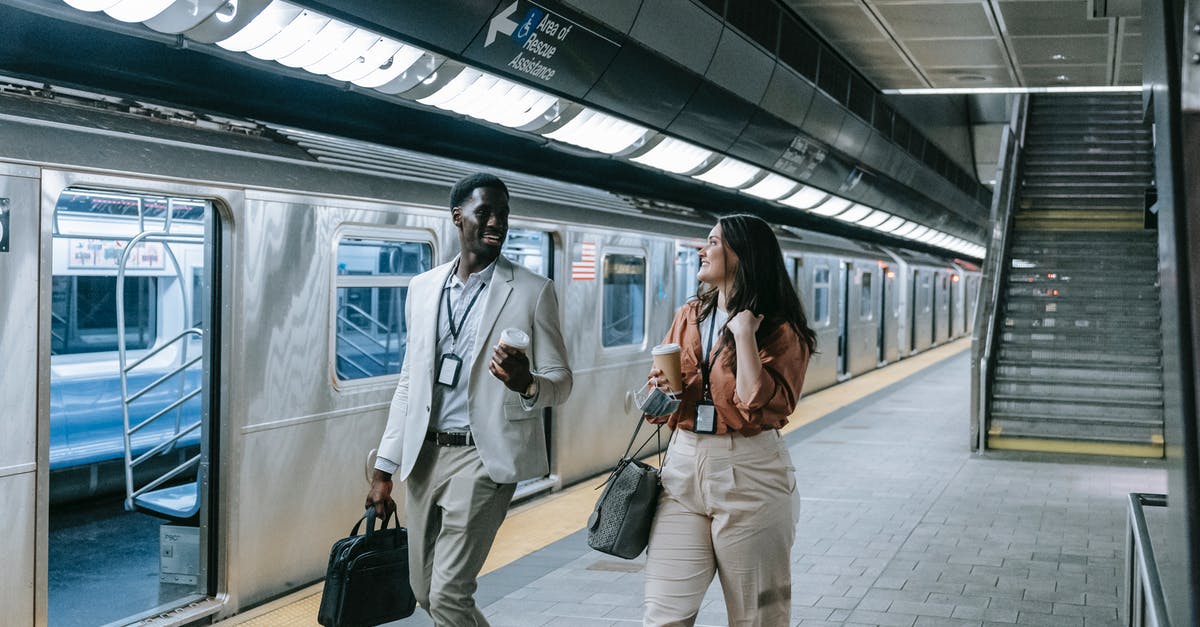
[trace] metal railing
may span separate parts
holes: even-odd
[[[1029,96],[1017,94],[1014,98],[1012,117],[1001,138],[1001,159],[997,172],[997,180],[1002,185],[993,196],[990,220],[992,231],[984,266],[979,298],[976,302],[975,327],[972,334],[971,389],[971,449],[981,451],[985,449],[988,417],[987,405],[995,364],[996,319],[1003,307],[1003,291],[1008,273],[1008,261],[1015,210],[1018,199],[1022,165],[1021,160],[1028,115]]]
[[[1125,547],[1124,610],[1125,625],[1129,627],[1170,627],[1163,590],[1143,507],[1167,507],[1167,495],[1157,494],[1130,493]]]
[[[398,342],[398,331],[374,317],[362,308],[347,302],[339,307],[336,316],[338,323],[337,338],[338,342],[352,348],[381,369],[386,371],[388,363],[376,357],[376,354],[387,356],[394,340]],[[350,335],[344,328],[348,327],[380,350],[375,353],[352,340]],[[371,376],[372,373],[348,356],[338,354],[338,360],[359,371],[365,376]],[[367,329],[352,320],[348,313],[352,313],[369,323]],[[380,340],[372,333],[372,329],[382,330],[384,339]]]

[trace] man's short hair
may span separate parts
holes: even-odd
[[[450,197],[450,208],[460,207],[473,193],[476,188],[490,188],[499,189],[509,196],[508,187],[497,177],[489,173],[475,173],[459,180],[452,189]]]

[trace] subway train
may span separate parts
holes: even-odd
[[[33,443],[39,471],[36,490],[3,497],[13,510],[31,512],[88,497],[123,499],[126,509],[153,513],[172,524],[197,528],[198,561],[175,598],[197,612],[229,615],[322,577],[331,539],[342,536],[360,507],[405,348],[404,302],[411,277],[455,256],[458,239],[447,208],[449,188],[461,175],[484,168],[414,152],[277,126],[61,93],[53,100],[14,88],[1,94],[0,193],[10,208],[6,262],[17,271],[0,279],[9,300],[4,325],[30,332],[4,342],[30,392],[3,421],[11,442]],[[667,330],[674,310],[697,291],[698,250],[716,217],[701,210],[499,171],[510,187],[512,212],[506,256],[554,279],[575,383],[571,398],[543,416],[551,473],[520,485],[518,499],[574,483],[603,472],[620,452],[636,417],[629,391],[643,383],[653,347]],[[786,263],[819,340],[804,386],[809,393],[963,336],[973,327],[980,269],[967,262],[779,226]],[[37,579],[34,559],[20,557],[4,576]],[[39,536],[42,514],[15,523],[12,533]]]

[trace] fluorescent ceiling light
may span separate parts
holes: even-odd
[[[913,231],[917,229],[920,225],[909,221],[906,221],[905,223],[891,232],[892,235],[902,237],[906,237]]]
[[[216,42],[218,46],[232,51],[243,52],[259,47],[281,32],[287,26],[300,14],[301,8],[280,0],[275,0],[244,27],[232,35],[220,41]]]
[[[258,46],[246,51],[256,58],[267,60],[277,60],[292,54],[309,42],[330,22],[330,18],[315,13],[304,9],[288,24],[277,33]]]
[[[775,200],[791,192],[799,184],[778,174],[768,173],[764,178],[750,187],[744,190],[748,194],[753,195],[768,200]]]
[[[874,210],[865,217],[857,221],[858,226],[870,228],[876,228],[884,222],[895,217],[885,212],[877,210]]]
[[[365,55],[370,48],[377,42],[378,36],[371,32],[361,29],[356,29],[348,38],[337,46],[328,54],[314,63],[305,66],[304,69],[315,74],[332,75],[346,68]]]
[[[103,11],[113,6],[123,0],[65,0],[66,4],[76,9],[89,12]]]
[[[851,201],[835,196],[831,196],[825,202],[815,208],[811,209],[811,213],[828,217],[835,216],[843,211],[851,205]]]
[[[815,206],[828,196],[826,192],[812,187],[804,186],[794,194],[780,201],[782,203],[799,209],[806,210]]]
[[[646,128],[594,110],[586,108],[563,126],[543,136],[607,154],[615,154],[631,148],[646,135]]]
[[[834,216],[836,219],[848,222],[856,222],[870,214],[874,210],[867,206],[860,204],[856,204],[844,212]]]
[[[552,107],[557,101],[556,97],[471,68],[464,68],[453,80],[432,95],[418,100],[418,102],[508,127],[520,127],[531,122]]]
[[[741,188],[761,172],[760,168],[735,159],[730,157],[724,157],[719,163],[701,174],[693,175],[693,178],[724,187],[735,189]]]
[[[174,0],[121,0],[116,4],[104,10],[111,17],[120,21],[130,23],[138,23],[153,18],[161,13],[176,1]]]
[[[1140,86],[1050,86],[1046,87],[990,87],[968,88],[922,88],[900,89],[883,89],[882,93],[892,95],[934,95],[957,94],[1020,94],[1043,93],[1123,93],[1140,92],[1144,89]]]
[[[393,54],[388,60],[373,71],[362,77],[351,81],[357,85],[368,88],[377,88],[389,83],[408,70],[427,53],[422,49],[407,45],[403,45],[400,50]]]
[[[874,227],[878,230],[889,233],[896,230],[906,222],[904,219],[898,216],[891,216],[884,222],[876,227]]]
[[[352,60],[346,67],[328,76],[336,80],[353,82],[360,80],[382,68],[390,69],[395,55],[405,46],[401,42],[379,36],[366,52]],[[420,55],[411,56],[410,64]]]
[[[669,137],[666,137],[643,155],[631,158],[634,162],[677,174],[683,174],[694,170],[700,167],[713,155],[712,151],[696,146],[684,141]]]
[[[318,32],[294,52],[275,60],[284,65],[290,67],[305,67],[310,66],[325,58],[347,40],[357,29],[350,25],[334,20],[330,20]]]

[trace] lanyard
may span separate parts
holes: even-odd
[[[482,292],[486,286],[486,281],[481,281],[480,285],[464,310],[457,324],[455,323],[452,303],[448,303],[446,310],[451,336],[456,344],[463,327],[470,312]],[[447,280],[439,300],[439,316],[443,300],[449,301],[451,275]],[[441,340],[439,324],[436,340],[439,344]]]
[[[719,342],[715,351],[712,351],[716,330],[715,326],[716,318],[715,312],[712,311],[710,319],[709,337],[703,348],[703,360],[700,365],[701,369],[703,385],[703,399],[711,399],[711,395],[709,383],[709,374],[711,370],[710,364],[715,362],[715,360],[724,345]]]

